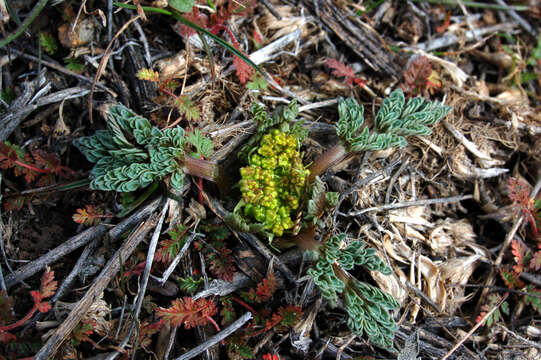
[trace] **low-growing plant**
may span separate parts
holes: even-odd
[[[111,214],[104,214],[104,209],[97,207],[93,205],[87,205],[82,209],[80,208],[76,210],[76,213],[71,218],[76,222],[88,226],[93,226],[98,224],[105,218],[110,218],[114,216]]]
[[[345,234],[333,235],[322,244],[312,242],[310,246],[306,246],[309,242],[304,242],[305,249],[310,250],[317,260],[308,272],[320,290],[324,298],[328,300],[331,307],[335,307],[340,296],[342,296],[348,316],[347,324],[351,331],[359,336],[366,334],[371,342],[381,347],[390,348],[396,331],[397,327],[389,311],[398,308],[400,304],[391,296],[378,288],[367,283],[359,281],[350,275],[346,270],[351,270],[356,266],[361,266],[370,271],[376,271],[389,276],[392,271],[377,255],[375,249],[368,248],[363,241],[351,241],[348,245]]]
[[[11,331],[27,323],[36,312],[45,313],[51,309],[49,302],[43,300],[54,295],[57,288],[57,281],[54,280],[54,271],[47,271],[42,275],[40,289],[29,291],[34,303],[34,304],[30,311],[22,318],[14,323],[8,324],[12,319],[13,307],[13,300],[9,297],[5,291],[0,291],[0,343],[7,343],[15,340],[18,338],[10,332]]]
[[[435,90],[441,88],[441,83],[438,78],[438,74],[433,70],[430,60],[425,56],[416,56],[409,65],[408,68],[404,73],[404,81],[401,85],[401,89],[409,96],[425,95],[429,93],[433,94]]]
[[[121,104],[110,107],[106,130],[98,130],[94,135],[75,139],[74,143],[90,162],[96,163],[90,174],[91,181],[90,188],[98,190],[125,192],[131,192],[148,186],[154,182],[168,177],[173,188],[180,190],[183,184],[185,173],[213,181],[218,180],[218,169],[215,163],[200,158],[201,149],[212,147],[212,141],[202,136],[187,136],[182,128],[178,126],[173,128],[161,129],[152,126],[148,120],[136,114]],[[198,157],[193,157],[188,149],[189,145],[193,146]]]
[[[6,141],[7,142],[0,142],[0,169],[12,169],[16,176],[24,176],[25,181],[28,183],[36,182],[37,186],[44,186],[49,185],[54,182],[55,177],[66,178],[73,174],[73,170],[63,165],[55,154],[48,153],[42,150],[36,150],[27,152],[16,145]]]
[[[159,307],[157,310],[157,315],[173,326],[180,326],[182,325],[187,329],[197,326],[201,326],[210,323],[219,331],[220,329],[218,325],[212,317],[217,313],[217,309],[213,301],[202,298],[194,301],[191,297],[185,297],[174,300],[169,308],[163,308]]]
[[[373,129],[364,125],[364,109],[352,98],[341,101],[338,106],[339,118],[335,129],[341,141],[322,155],[307,169],[303,165],[300,147],[305,135],[301,122],[293,123],[298,113],[296,102],[275,111],[269,116],[256,105],[253,109],[254,119],[259,125],[256,133],[239,155],[249,165],[241,169],[240,185],[242,198],[231,215],[227,217],[231,224],[245,231],[264,232],[271,242],[275,236],[280,237],[288,234],[290,240],[303,249],[314,255],[316,262],[308,272],[332,307],[336,306],[340,297],[343,301],[348,317],[347,324],[352,331],[359,336],[366,334],[371,342],[381,347],[392,347],[394,333],[397,327],[389,311],[399,308],[399,304],[393,297],[374,286],[355,279],[347,272],[357,266],[362,266],[371,271],[376,271],[389,275],[391,271],[376,254],[376,250],[367,248],[363,241],[346,242],[346,234],[334,235],[322,243],[315,240],[316,228],[324,211],[335,206],[338,199],[338,194],[325,191],[325,187],[319,176],[333,164],[351,154],[369,150],[382,150],[407,144],[405,137],[411,135],[427,135],[431,133],[429,127],[445,116],[452,109],[447,106],[418,97],[406,101],[403,91],[399,89],[387,96],[375,117]]]
[[[340,102],[338,106],[339,118],[336,124],[336,133],[340,139],[339,143],[316,158],[310,168],[309,183],[313,182],[315,178],[325,172],[329,167],[352,154],[368,150],[383,150],[395,147],[403,147],[408,143],[404,137],[414,135],[431,135],[429,126],[433,125],[449,113],[452,108],[437,102],[432,102],[420,97],[412,98],[406,101],[404,94],[400,88],[390,94],[383,102],[374,119],[374,125],[372,129],[364,125],[364,108],[357,103],[352,97]]]
[[[355,75],[354,70],[343,62],[335,59],[329,58],[325,63],[325,65],[332,69],[332,75],[339,77],[344,77],[346,85],[351,86],[355,84],[360,87],[365,87],[365,82]]]
[[[530,186],[524,181],[511,177],[508,184],[509,198],[513,201],[513,205],[524,215],[531,228],[534,239],[538,237],[538,224],[541,223],[541,197],[537,200],[530,197]]]
[[[178,96],[173,92],[180,85],[177,81],[168,79],[162,79],[157,71],[145,68],[140,70],[136,75],[138,79],[156,83],[160,91],[174,99],[176,108],[178,109],[179,113],[183,114],[188,120],[197,120],[200,116],[199,108],[190,100],[185,96]]]

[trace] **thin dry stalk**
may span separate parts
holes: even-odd
[[[120,269],[121,261],[127,260],[133,251],[152,229],[156,225],[154,220],[151,216],[148,220],[141,224],[135,232],[129,237],[125,241],[122,246],[112,257],[83,297],[72,310],[64,321],[35,356],[33,360],[46,360],[53,356],[62,344],[85,315],[89,308],[105,289],[110,282]],[[157,206],[161,199],[160,197],[151,204]]]

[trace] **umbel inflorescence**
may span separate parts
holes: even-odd
[[[241,176],[240,185],[243,201],[245,202],[244,213],[259,222],[264,224],[264,228],[277,236],[282,236],[285,230],[293,228],[292,214],[298,209],[300,197],[303,191],[308,171],[303,165],[297,139],[292,135],[278,129],[274,129],[262,137],[260,145],[249,158],[249,166],[240,169]]]

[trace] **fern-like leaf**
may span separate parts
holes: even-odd
[[[353,69],[342,62],[331,58],[326,61],[325,64],[332,69],[333,69],[332,74],[338,77],[344,77],[346,85],[351,86],[354,84],[356,84],[361,87],[366,83],[356,76]]]
[[[347,322],[348,326],[356,335],[361,336],[365,333],[373,343],[383,348],[392,348],[394,335],[397,327],[389,311],[399,307],[398,303],[394,298],[371,285],[358,281],[354,279],[352,285],[350,285],[344,295],[344,303],[349,316]]]
[[[489,316],[486,319],[485,324],[488,328],[495,324],[502,321],[502,313],[509,315],[509,307],[507,302],[503,301],[499,307]],[[498,294],[490,294],[487,298],[487,302],[481,306],[481,311],[479,315],[475,321],[478,322],[488,313],[496,306],[501,302],[502,296]]]
[[[262,282],[257,285],[256,289],[251,288],[248,293],[244,294],[243,298],[250,302],[260,303],[264,303],[268,301],[273,295],[277,288],[277,281],[274,272],[270,272],[266,278],[264,278]]]
[[[397,146],[404,147],[407,143],[404,137],[412,135],[429,135],[431,131],[428,126],[433,125],[447,114],[452,109],[437,102],[431,102],[419,97],[411,99],[406,103],[404,94],[401,89],[397,89],[384,99],[383,103],[374,120],[374,128],[371,130],[365,127],[361,130],[363,115],[363,108],[353,99],[344,100],[339,105],[339,119],[336,127],[337,133],[345,142],[351,151],[357,152],[367,150],[382,150]]]
[[[183,181],[182,168],[185,141],[183,128],[178,127],[162,130],[151,126],[150,122],[122,105],[111,106],[109,113],[107,130],[96,131],[95,135],[76,139],[74,143],[90,162],[96,163],[90,175],[92,189],[123,192],[131,192],[149,185],[155,181],[163,178],[168,175],[172,175],[172,186],[181,190]]]
[[[157,310],[157,315],[161,317],[173,326],[179,326],[183,325],[187,329],[197,326],[205,325],[211,321],[212,316],[217,313],[217,309],[214,303],[210,300],[202,298],[194,301],[191,297],[183,297],[185,298],[173,300],[172,304],[170,308],[163,308],[159,307]]]

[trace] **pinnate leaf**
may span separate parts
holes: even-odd
[[[530,295],[525,296],[525,299],[526,303],[531,305],[540,315],[541,313],[541,290],[535,288],[531,285],[530,285],[525,289]]]
[[[507,287],[511,288],[512,289],[516,289],[520,288],[524,286],[524,283],[520,280],[518,276],[519,274],[513,271],[509,271],[505,269],[500,269],[500,274]]]
[[[234,264],[234,260],[232,256],[232,251],[224,246],[222,247],[216,248],[216,252],[212,251],[208,251],[206,257],[210,264],[209,268],[212,274],[220,279],[231,282],[233,281],[234,276],[236,269]]]
[[[516,265],[513,266],[513,270],[518,274],[519,274],[523,271],[525,264],[525,258],[530,250],[519,240],[512,240],[511,245],[511,249]]]
[[[333,69],[332,74],[338,77],[345,77],[345,81],[346,85],[351,86],[355,84],[362,87],[366,83],[360,79],[361,78],[356,77],[353,69],[342,62],[335,59],[329,58],[325,63],[329,68]]]
[[[541,250],[538,250],[533,256],[529,264],[530,269],[532,269],[538,271],[541,269]]]
[[[247,301],[258,303],[264,303],[268,301],[273,295],[277,288],[277,281],[273,271],[271,271],[263,281],[257,285],[256,289],[251,289],[244,297]]]
[[[86,205],[84,209],[77,209],[75,214],[72,217],[75,222],[88,226],[92,226],[97,225],[100,221],[102,217],[104,217],[103,213],[103,209],[97,207],[93,205]]]
[[[489,327],[501,321],[502,321],[502,312],[507,315],[509,315],[509,308],[507,302],[504,301],[491,315],[486,318],[485,326]],[[475,321],[478,322],[498,304],[502,298],[502,296],[498,294],[490,294],[487,299],[487,303],[481,306],[481,312]]]
[[[184,298],[173,300],[172,304],[170,308],[163,308],[159,307],[157,310],[157,314],[173,326],[179,326],[183,325],[187,329],[197,326],[206,325],[211,317],[217,313],[217,309],[212,301],[202,298],[194,301],[191,297],[184,297]]]
[[[246,83],[252,76],[253,72],[253,68],[247,63],[239,57],[235,55],[234,58],[233,64],[235,67],[236,74],[242,84]]]

